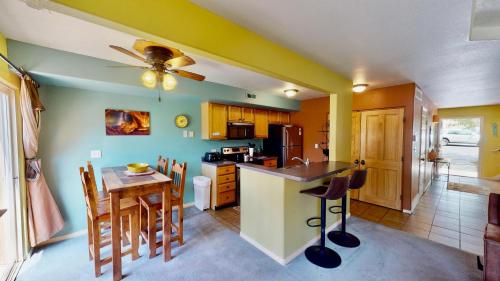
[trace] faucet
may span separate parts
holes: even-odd
[[[306,158],[305,162],[303,159],[302,159],[298,157],[294,157],[290,160],[297,160],[303,163],[304,165],[309,166],[310,162],[309,158]]]

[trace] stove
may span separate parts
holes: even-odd
[[[248,146],[241,146],[237,147],[222,147],[221,150],[221,155],[222,159],[235,162],[240,163],[244,162],[244,154],[248,154],[249,148]]]

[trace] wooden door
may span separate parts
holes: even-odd
[[[241,122],[242,120],[242,108],[238,106],[228,106],[228,115],[227,120],[230,122]]]
[[[364,111],[361,114],[360,155],[362,160],[365,160],[368,173],[367,180],[365,186],[360,189],[359,199],[374,204],[400,210],[401,204],[402,168],[403,132],[403,123],[404,109],[389,109],[385,110]]]
[[[288,112],[279,112],[280,125],[281,124],[290,124],[290,113]]]
[[[419,160],[419,194],[423,194],[425,190],[427,184],[425,174],[429,172],[426,171],[427,149],[428,148],[427,137],[427,132],[428,120],[427,116],[428,112],[425,108],[422,108],[420,134],[420,146],[419,151],[420,149]]]
[[[254,110],[255,126],[255,137],[258,138],[268,138],[268,111],[266,110],[256,109]]]
[[[228,115],[227,110],[228,106],[220,104],[210,104],[210,111],[209,109],[210,115],[210,139],[214,139],[214,140],[227,138],[227,121]]]
[[[252,123],[254,123],[255,119],[254,114],[254,110],[255,109],[251,108],[242,107],[241,110],[241,117],[243,122]]]
[[[268,118],[269,124],[280,124],[280,119],[279,112],[275,111],[269,111],[268,114]]]
[[[351,149],[351,161],[353,164],[356,160],[360,162],[360,134],[361,116],[361,112],[352,112],[352,128]],[[359,189],[351,190],[350,197],[353,199],[359,199]]]

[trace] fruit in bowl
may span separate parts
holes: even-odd
[[[142,173],[147,171],[149,166],[149,164],[145,163],[132,163],[127,165],[128,171],[134,173]]]

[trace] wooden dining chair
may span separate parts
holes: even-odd
[[[94,261],[95,276],[98,277],[101,275],[101,267],[106,264],[112,261],[111,256],[101,260],[101,248],[111,244],[111,237],[110,233],[103,233],[103,224],[110,224],[110,212],[109,208],[110,204],[109,200],[99,200],[95,184],[89,171],[85,171],[83,167],[80,167],[80,175],[87,208],[88,243],[89,255],[89,259]],[[122,231],[121,235],[123,240],[126,235],[131,242],[131,247],[123,252],[120,256],[131,254],[133,261],[140,257],[138,252],[139,244],[139,211],[138,204],[135,200],[129,199],[120,199],[120,214],[122,218],[127,217],[130,223],[128,231]]]
[[[169,159],[167,158],[163,158],[160,154],[157,161],[157,166],[156,170],[161,173],[165,175],[166,176],[168,176],[168,169]]]
[[[95,190],[94,189],[94,194],[97,194],[97,197],[99,201],[105,200],[109,200],[109,195],[106,190],[100,191],[98,191],[96,182],[94,170],[91,161],[87,161],[87,170],[89,174],[89,177],[93,184],[94,185],[92,185]],[[105,185],[103,182],[103,189]]]
[[[159,193],[152,195],[139,197],[140,205],[141,235],[148,245],[150,253],[149,257],[152,258],[156,256],[156,249],[162,245],[162,241],[157,241],[156,238],[157,231],[162,230],[157,224],[159,219],[161,220],[162,197]],[[172,227],[176,231],[175,235],[171,237],[171,242],[178,241],[179,245],[183,245],[183,198],[187,165],[187,163],[178,164],[175,160],[173,160],[169,178],[172,178],[171,189],[172,194],[171,207],[178,206],[178,219],[176,223],[172,221]],[[171,209],[169,213],[173,214]]]

